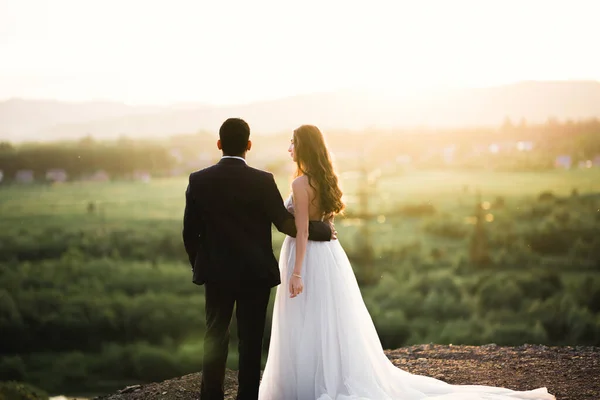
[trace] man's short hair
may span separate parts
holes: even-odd
[[[221,126],[219,132],[219,136],[223,153],[230,156],[237,156],[241,155],[246,151],[248,142],[249,141],[250,131],[249,125],[242,119],[238,118],[228,118]]]

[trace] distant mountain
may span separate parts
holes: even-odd
[[[88,125],[92,126],[95,122],[119,117],[151,114],[164,111],[159,107],[135,107],[116,102],[102,102],[98,101],[75,103],[50,100],[37,100],[11,99],[0,103],[0,140],[6,139],[15,141],[30,140],[47,140],[53,138],[48,136],[49,130],[56,129],[60,132],[60,127],[75,124]],[[86,132],[78,132],[77,137],[84,136]],[[64,137],[72,136],[67,134],[57,136]]]
[[[131,137],[163,137],[167,135],[197,132],[201,130],[216,131],[224,119],[233,116],[242,117],[250,123],[255,134],[289,131],[303,123],[315,124],[325,129],[337,128],[358,130],[371,127],[400,127],[421,126],[442,127],[499,125],[507,116],[516,122],[523,118],[531,122],[542,122],[551,117],[560,119],[600,117],[600,83],[592,81],[566,81],[562,82],[526,82],[496,87],[447,91],[400,98],[387,97],[372,93],[346,91],[294,96],[277,100],[230,106],[214,106],[190,103],[163,107],[139,107],[109,102],[68,103],[53,101],[9,100],[0,103],[0,140],[22,141],[27,140],[49,140],[61,138],[76,138],[89,135],[102,139],[114,138],[124,135]]]

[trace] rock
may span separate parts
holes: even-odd
[[[133,386],[128,386],[123,389],[118,392],[122,394],[128,393],[139,390],[141,389],[141,385],[131,385]]]

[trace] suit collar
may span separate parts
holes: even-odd
[[[225,164],[229,165],[242,164],[247,165],[247,161],[244,158],[235,156],[222,156],[218,164]]]

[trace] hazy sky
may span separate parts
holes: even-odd
[[[0,99],[15,97],[75,100],[104,99],[146,104],[195,101],[221,104],[246,102],[303,93],[344,88],[385,90],[397,94],[432,86],[486,86],[525,80],[600,79],[600,60],[598,24],[600,1],[594,0],[447,0],[333,1],[239,0],[0,0]]]

